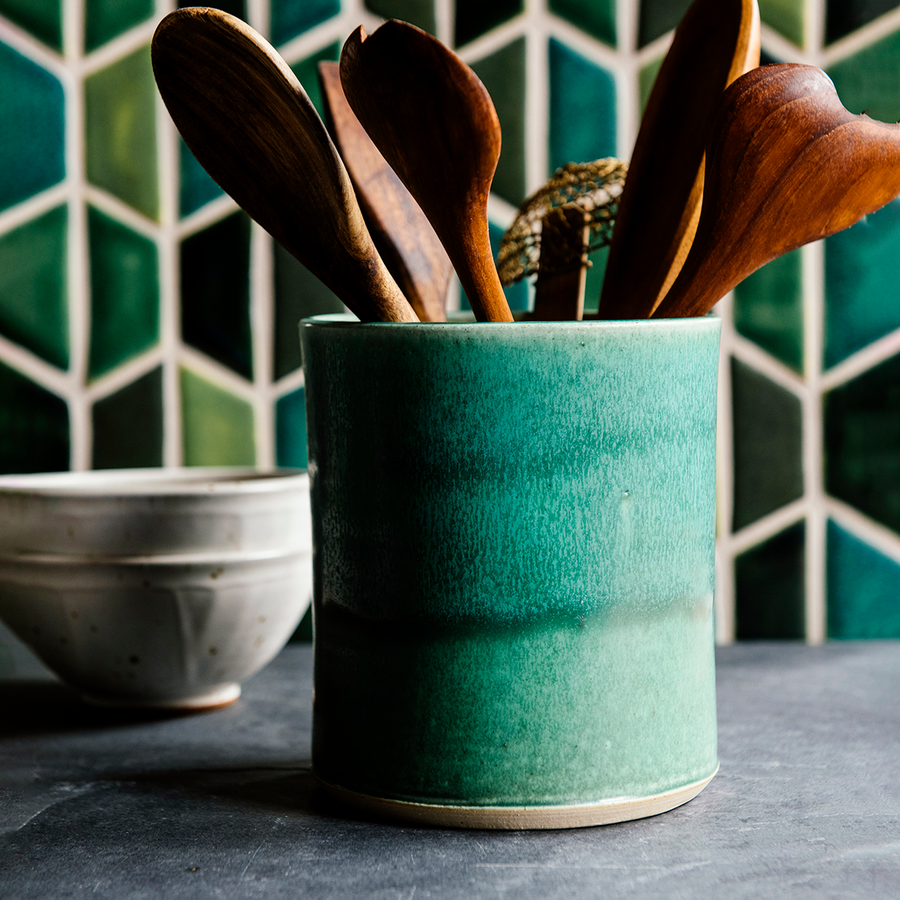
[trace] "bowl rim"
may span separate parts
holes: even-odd
[[[312,547],[297,547],[269,550],[219,551],[138,555],[66,554],[37,551],[0,552],[0,582],[4,570],[11,567],[16,569],[29,568],[41,569],[49,567],[106,568],[164,567],[204,566],[228,567],[249,564],[296,560],[312,556]]]
[[[171,467],[123,469],[109,469],[6,475],[0,476],[0,496],[34,495],[44,497],[86,497],[105,498],[117,496],[139,497],[237,495],[281,492],[292,488],[301,489],[308,486],[308,473],[306,469],[286,468],[265,469],[249,466],[198,467]]]

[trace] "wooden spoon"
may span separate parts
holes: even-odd
[[[152,63],[159,90],[172,117],[192,152],[221,187],[281,244],[316,275],[362,320],[417,321],[416,315],[380,259],[363,220],[345,168],[308,96],[286,63],[260,35],[242,21],[219,10],[191,6],[168,14],[158,25],[152,43]]]
[[[672,284],[686,258],[699,220],[704,180],[704,153],[711,123],[726,87],[742,74],[759,65],[759,14],[756,0],[695,0],[680,23],[656,80],[643,117],[618,210],[599,306],[599,317],[614,319],[649,317]]]
[[[340,72],[346,99],[375,144],[420,205],[446,249],[478,320],[513,321],[494,263],[489,238],[487,202],[500,151],[500,125],[492,101],[480,80],[454,53],[424,31],[402,22],[390,20],[368,37],[362,25],[348,38],[341,53]]]
[[[317,65],[325,110],[325,120],[350,176],[365,219],[379,252],[419,317],[422,321],[446,321],[445,305],[452,266],[444,248],[421,209],[378,150],[348,104],[341,85],[338,62],[323,61]]]
[[[884,124],[863,115],[853,115],[842,106],[830,78],[812,66],[783,64],[761,67],[740,78],[726,91],[711,130],[702,214],[692,249],[678,277],[654,315],[658,317],[702,316],[740,281],[769,261],[801,245],[844,230],[900,195],[900,125]]]

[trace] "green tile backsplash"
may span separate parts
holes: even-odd
[[[236,209],[183,145],[156,93],[147,50],[156,20],[186,0],[0,0],[0,285],[0,472],[192,464],[306,465],[306,430],[298,322],[303,316],[344,309],[336,297]],[[900,297],[894,276],[900,249],[900,203],[894,203],[848,231],[790,254],[749,277],[717,310],[724,322],[720,398],[718,639],[900,637],[900,326]],[[492,244],[496,247],[518,204],[563,163],[630,154],[642,108],[687,0],[221,0],[220,7],[247,20],[280,48],[315,104],[321,104],[315,64],[338,57],[343,41],[362,22],[370,33],[384,16],[410,20],[456,48],[490,89],[503,127],[503,145],[490,207]],[[829,72],[847,108],[895,123],[900,117],[900,0],[761,0],[763,59],[813,63]],[[596,309],[607,251],[598,251],[587,276],[586,309]],[[533,289],[524,280],[506,290],[512,308],[527,310]],[[449,304],[467,305],[455,284]]]

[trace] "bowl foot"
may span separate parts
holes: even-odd
[[[209,709],[226,706],[237,700],[241,693],[241,687],[237,682],[218,686],[208,691],[180,698],[152,699],[113,697],[100,696],[87,693],[80,694],[83,701],[92,705],[108,708],[123,709],[178,710],[184,711]]]

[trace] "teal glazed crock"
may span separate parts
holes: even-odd
[[[300,323],[307,407],[314,550],[314,652],[313,771],[322,784],[343,798],[378,812],[434,824],[484,828],[560,828],[629,820],[669,810],[698,794],[717,770],[713,621],[716,393],[720,322],[717,318],[536,323],[361,324],[348,317],[327,316]]]

